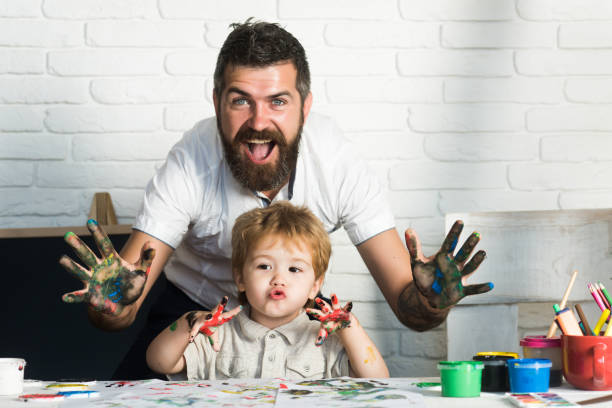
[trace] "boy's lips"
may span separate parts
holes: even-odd
[[[283,290],[276,289],[272,291],[271,291],[269,295],[270,298],[274,300],[280,300],[285,298],[286,296]]]

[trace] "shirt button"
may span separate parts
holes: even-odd
[[[274,356],[269,356],[268,359],[268,361],[273,362],[274,360]]]
[[[273,332],[269,337],[272,339],[276,338],[276,336]]]
[[[309,365],[305,365],[304,368],[305,371],[308,372],[310,371],[310,367]]]

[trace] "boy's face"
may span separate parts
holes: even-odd
[[[251,319],[269,328],[274,328],[287,323],[294,319],[301,311],[307,300],[316,296],[322,283],[322,278],[315,280],[315,274],[312,264],[312,252],[309,246],[300,241],[290,241],[284,237],[276,235],[268,235],[253,246],[247,255],[241,276],[237,274],[236,281],[239,291],[245,291],[251,308]]]

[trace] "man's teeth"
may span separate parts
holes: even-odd
[[[272,141],[270,140],[248,140],[247,143],[252,144],[262,144],[269,143]]]

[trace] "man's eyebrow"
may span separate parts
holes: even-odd
[[[236,87],[230,87],[227,89],[227,93],[237,93],[244,96],[249,96],[251,95],[247,92]]]

